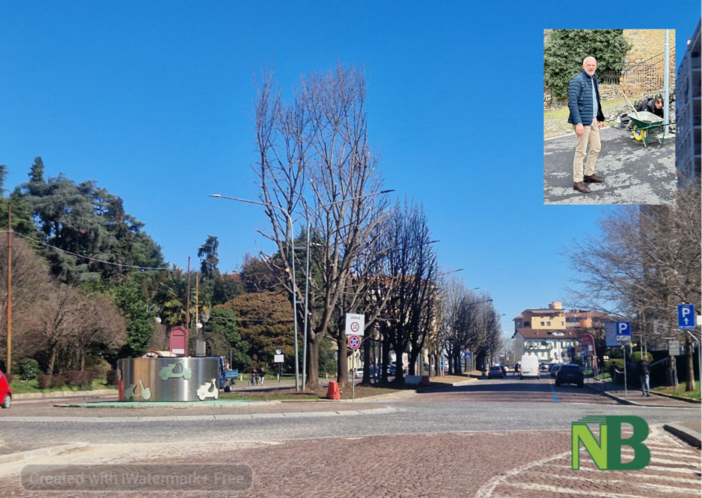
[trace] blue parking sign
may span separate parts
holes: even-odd
[[[631,342],[631,322],[616,322],[616,338],[618,342]]]
[[[690,329],[690,330],[695,329],[695,309],[694,305],[690,304],[685,304],[681,305],[678,305],[678,328],[683,330]]]

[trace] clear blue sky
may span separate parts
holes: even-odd
[[[124,199],[126,210],[146,224],[146,230],[162,247],[167,260],[183,268],[209,234],[219,237],[222,271],[237,269],[245,252],[271,251],[254,229],[265,227],[266,219],[257,207],[209,198],[208,193],[255,198],[252,107],[255,75],[274,64],[278,80],[285,88],[293,88],[301,74],[334,68],[335,63],[365,65],[369,83],[370,142],[382,156],[380,169],[387,186],[424,204],[444,270],[465,268],[461,275],[468,285],[491,292],[506,332],[512,330],[511,319],[524,309],[566,299],[564,289],[573,275],[563,252],[573,238],[596,232],[603,207],[543,206],[543,28],[675,28],[679,58],[701,14],[698,0],[643,6],[625,0],[593,4],[589,15],[581,2],[434,1],[136,1],[0,1],[0,161],[10,168],[9,188],[25,181],[34,156],[43,156],[47,177],[63,173],[76,182],[91,179]]]

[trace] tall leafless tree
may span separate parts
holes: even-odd
[[[319,271],[320,279],[310,279],[308,353],[308,386],[318,385],[318,354],[321,341],[325,334],[330,334],[336,341],[339,353],[338,381],[346,383],[346,340],[343,329],[338,326],[341,303],[350,283],[356,259],[377,235],[376,227],[382,218],[378,214],[384,202],[376,196],[381,190],[381,180],[376,170],[378,159],[369,150],[366,113],[366,84],[364,71],[339,65],[327,74],[314,73],[303,78],[290,104],[285,103],[271,75],[267,75],[260,86],[255,107],[258,160],[255,170],[259,178],[261,202],[265,203],[270,228],[261,233],[275,243],[281,258],[266,260],[277,263],[289,296],[292,302],[294,273],[291,266],[292,224],[308,220],[321,246],[316,253],[320,257],[314,262]],[[297,282],[297,317],[304,323],[304,282]],[[301,260],[295,264],[300,268],[304,266]],[[285,212],[293,218],[291,223]]]

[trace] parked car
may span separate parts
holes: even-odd
[[[549,370],[549,364],[545,363],[540,363],[540,371],[543,372],[548,372]]]
[[[551,377],[554,378],[555,378],[557,373],[561,366],[561,364],[554,364],[556,365],[552,365],[550,372]]]
[[[500,366],[491,366],[488,374],[488,378],[499,378],[504,379],[506,376],[504,369]]]
[[[584,375],[580,368],[580,366],[576,364],[567,364],[561,366],[558,370],[555,380],[555,385],[559,386],[563,384],[575,384],[581,388],[584,386]]]
[[[357,368],[355,373],[355,377],[358,378],[362,378],[364,373],[364,369],[362,366],[361,368]]]
[[[5,375],[0,371],[0,406],[5,409],[10,409],[12,402],[12,391]]]

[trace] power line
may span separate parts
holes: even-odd
[[[149,267],[121,264],[82,255],[63,249],[56,247],[44,242],[29,237],[21,234],[13,230],[3,230],[2,232],[7,233],[11,232],[16,235],[21,237],[31,242],[39,244],[44,246],[73,256],[79,258],[112,266],[123,268],[137,269],[143,272],[148,271],[171,271],[171,269],[167,267]]]

